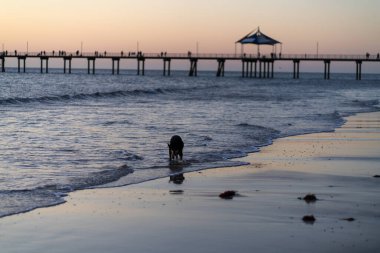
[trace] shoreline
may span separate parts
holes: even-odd
[[[260,151],[235,160],[252,163],[244,166],[211,169],[186,173],[182,184],[176,184],[164,178],[116,188],[89,189],[70,193],[66,203],[57,206],[36,209],[29,212],[0,218],[0,245],[5,252],[40,252],[47,248],[57,252],[107,252],[163,252],[172,251],[193,252],[194,248],[202,252],[229,252],[236,249],[240,252],[251,252],[255,250],[262,252],[277,252],[279,247],[286,252],[302,251],[319,252],[335,252],[341,250],[351,252],[374,251],[380,247],[377,241],[380,212],[376,210],[380,204],[380,187],[378,179],[372,177],[380,173],[380,112],[358,114],[348,117],[347,121],[334,132],[308,134],[275,139],[271,145],[262,147]],[[218,195],[227,190],[237,191],[238,195],[231,200],[220,199]],[[317,202],[308,204],[299,199],[310,193],[316,194]],[[309,225],[301,220],[306,215],[315,215],[316,221]]]

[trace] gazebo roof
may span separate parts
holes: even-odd
[[[282,42],[280,42],[264,34],[260,31],[260,28],[258,28],[252,32],[248,34],[236,42],[236,43],[247,44],[266,45],[274,45]]]

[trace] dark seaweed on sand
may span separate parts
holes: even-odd
[[[319,199],[314,195],[316,194],[308,194],[303,197],[304,198],[299,197],[298,199],[303,200],[308,203],[313,203],[317,201]]]
[[[310,224],[314,224],[314,223],[316,220],[316,218],[312,215],[305,215],[302,219],[305,223]]]
[[[233,199],[234,196],[236,196],[236,191],[234,191],[228,190],[230,191],[226,191],[220,194],[219,197],[223,199]]]

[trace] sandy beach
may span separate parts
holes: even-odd
[[[380,178],[373,177],[380,174],[380,112],[359,114],[347,118],[347,122],[334,132],[302,135],[278,139],[272,145],[262,148],[260,152],[251,154],[241,160],[251,163],[246,166],[215,169],[184,174],[185,180],[177,184],[165,178],[118,188],[84,190],[72,193],[66,197],[67,203],[58,206],[37,209],[33,211],[0,219],[0,252],[7,252],[220,252],[378,252],[380,248]],[[222,199],[218,195],[228,190],[237,191],[233,199]],[[315,194],[317,201],[308,203],[301,198],[308,194]],[[314,216],[316,221],[304,222],[303,216]]]

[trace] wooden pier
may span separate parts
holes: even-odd
[[[72,60],[77,59],[87,59],[87,74],[95,74],[96,70],[95,62],[99,59],[109,59],[112,64],[112,74],[120,74],[120,60],[135,60],[137,63],[137,75],[145,75],[145,60],[159,60],[163,61],[163,76],[171,76],[171,62],[175,60],[188,60],[190,64],[188,76],[197,76],[198,72],[198,62],[204,60],[213,60],[217,62],[218,66],[216,72],[216,76],[221,77],[225,75],[225,61],[240,61],[242,65],[242,77],[247,78],[274,78],[274,66],[275,62],[285,61],[293,63],[293,78],[297,80],[300,76],[300,66],[302,62],[320,62],[324,63],[324,79],[330,79],[331,62],[352,62],[356,75],[356,80],[361,80],[362,76],[362,62],[380,62],[379,54],[375,55],[342,55],[288,54],[264,54],[260,55],[250,54],[194,54],[190,53],[182,54],[154,53],[131,52],[126,54],[124,52],[116,53],[98,52],[82,54],[78,52],[68,53],[63,51],[23,53],[16,52],[0,52],[1,73],[6,71],[6,59],[11,58],[16,58],[18,63],[18,72],[26,72],[26,63],[27,59],[35,58],[40,59],[40,73],[49,73],[49,59],[62,59],[63,65],[63,73],[72,73]]]

